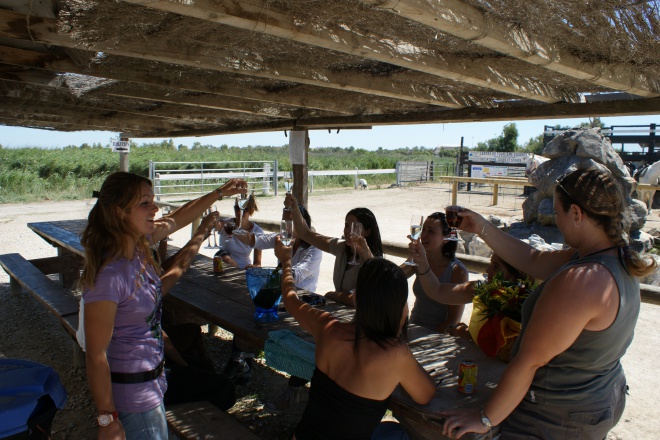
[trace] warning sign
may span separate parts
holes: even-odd
[[[130,142],[128,141],[113,141],[112,144],[112,151],[115,152],[122,152],[129,153],[130,151]]]

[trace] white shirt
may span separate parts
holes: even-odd
[[[314,246],[310,246],[305,249],[300,245],[292,257],[292,266],[295,285],[298,288],[307,290],[311,292],[315,292],[317,286],[323,252]],[[276,234],[259,234],[255,233],[255,249],[271,249],[275,247]]]
[[[229,239],[223,227],[220,233],[220,245],[229,253],[231,257],[238,265],[240,269],[245,269],[246,266],[252,263],[250,256],[253,248],[234,238]],[[263,229],[255,223],[253,221],[253,226],[251,232],[257,234],[263,234]]]

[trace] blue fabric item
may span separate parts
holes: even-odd
[[[16,359],[0,359],[0,438],[6,437],[23,432],[28,429],[27,422],[37,406],[38,398],[48,394],[59,409],[63,408],[67,398],[67,394],[58,375],[51,367],[31,361]]]
[[[300,338],[292,332],[288,330],[278,330],[269,332],[269,338],[265,343],[264,352],[267,365],[280,371],[286,372],[288,374],[310,380],[313,374],[315,366],[315,345]]]

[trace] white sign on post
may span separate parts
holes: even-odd
[[[112,151],[115,152],[122,152],[129,153],[130,151],[130,142],[128,141],[113,141],[112,144]]]
[[[305,150],[306,136],[307,132],[304,130],[291,130],[289,136],[289,149],[290,161],[292,165],[305,165]]]

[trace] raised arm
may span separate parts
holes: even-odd
[[[291,209],[292,217],[297,236],[308,243],[324,252],[329,252],[330,248],[331,237],[327,237],[309,229],[300,212],[297,199],[291,194],[287,193],[284,204],[287,208]]]
[[[159,241],[174,232],[191,223],[202,215],[212,204],[223,197],[227,197],[233,195],[247,192],[247,183],[242,179],[230,179],[223,185],[207,194],[187,203],[161,219],[155,221],[156,230],[153,235],[154,242]]]
[[[191,262],[197,254],[204,241],[210,234],[216,225],[219,214],[215,212],[205,217],[193,236],[175,255],[169,258],[162,264],[163,272],[161,276],[162,288],[162,295],[167,294],[190,266]]]
[[[313,307],[299,299],[296,290],[291,261],[291,247],[284,246],[278,236],[276,242],[275,253],[282,265],[282,299],[287,311],[296,319],[303,329],[311,333],[316,341],[320,339],[324,329],[333,321],[337,319],[327,312],[322,311]]]
[[[472,283],[467,281],[466,274],[460,275],[452,273],[452,280],[458,283],[441,283],[430,269],[430,265],[427,258],[425,248],[421,243],[421,239],[413,240],[412,238],[409,247],[409,251],[412,259],[417,265],[418,278],[426,295],[433,300],[443,304],[452,305],[462,305],[472,302],[474,294],[474,287]]]
[[[569,261],[574,252],[573,250],[548,251],[539,251],[532,246],[501,230],[477,213],[468,209],[464,209],[458,213],[462,218],[460,229],[475,233],[502,259],[517,269],[537,279],[545,280],[564,264]]]

